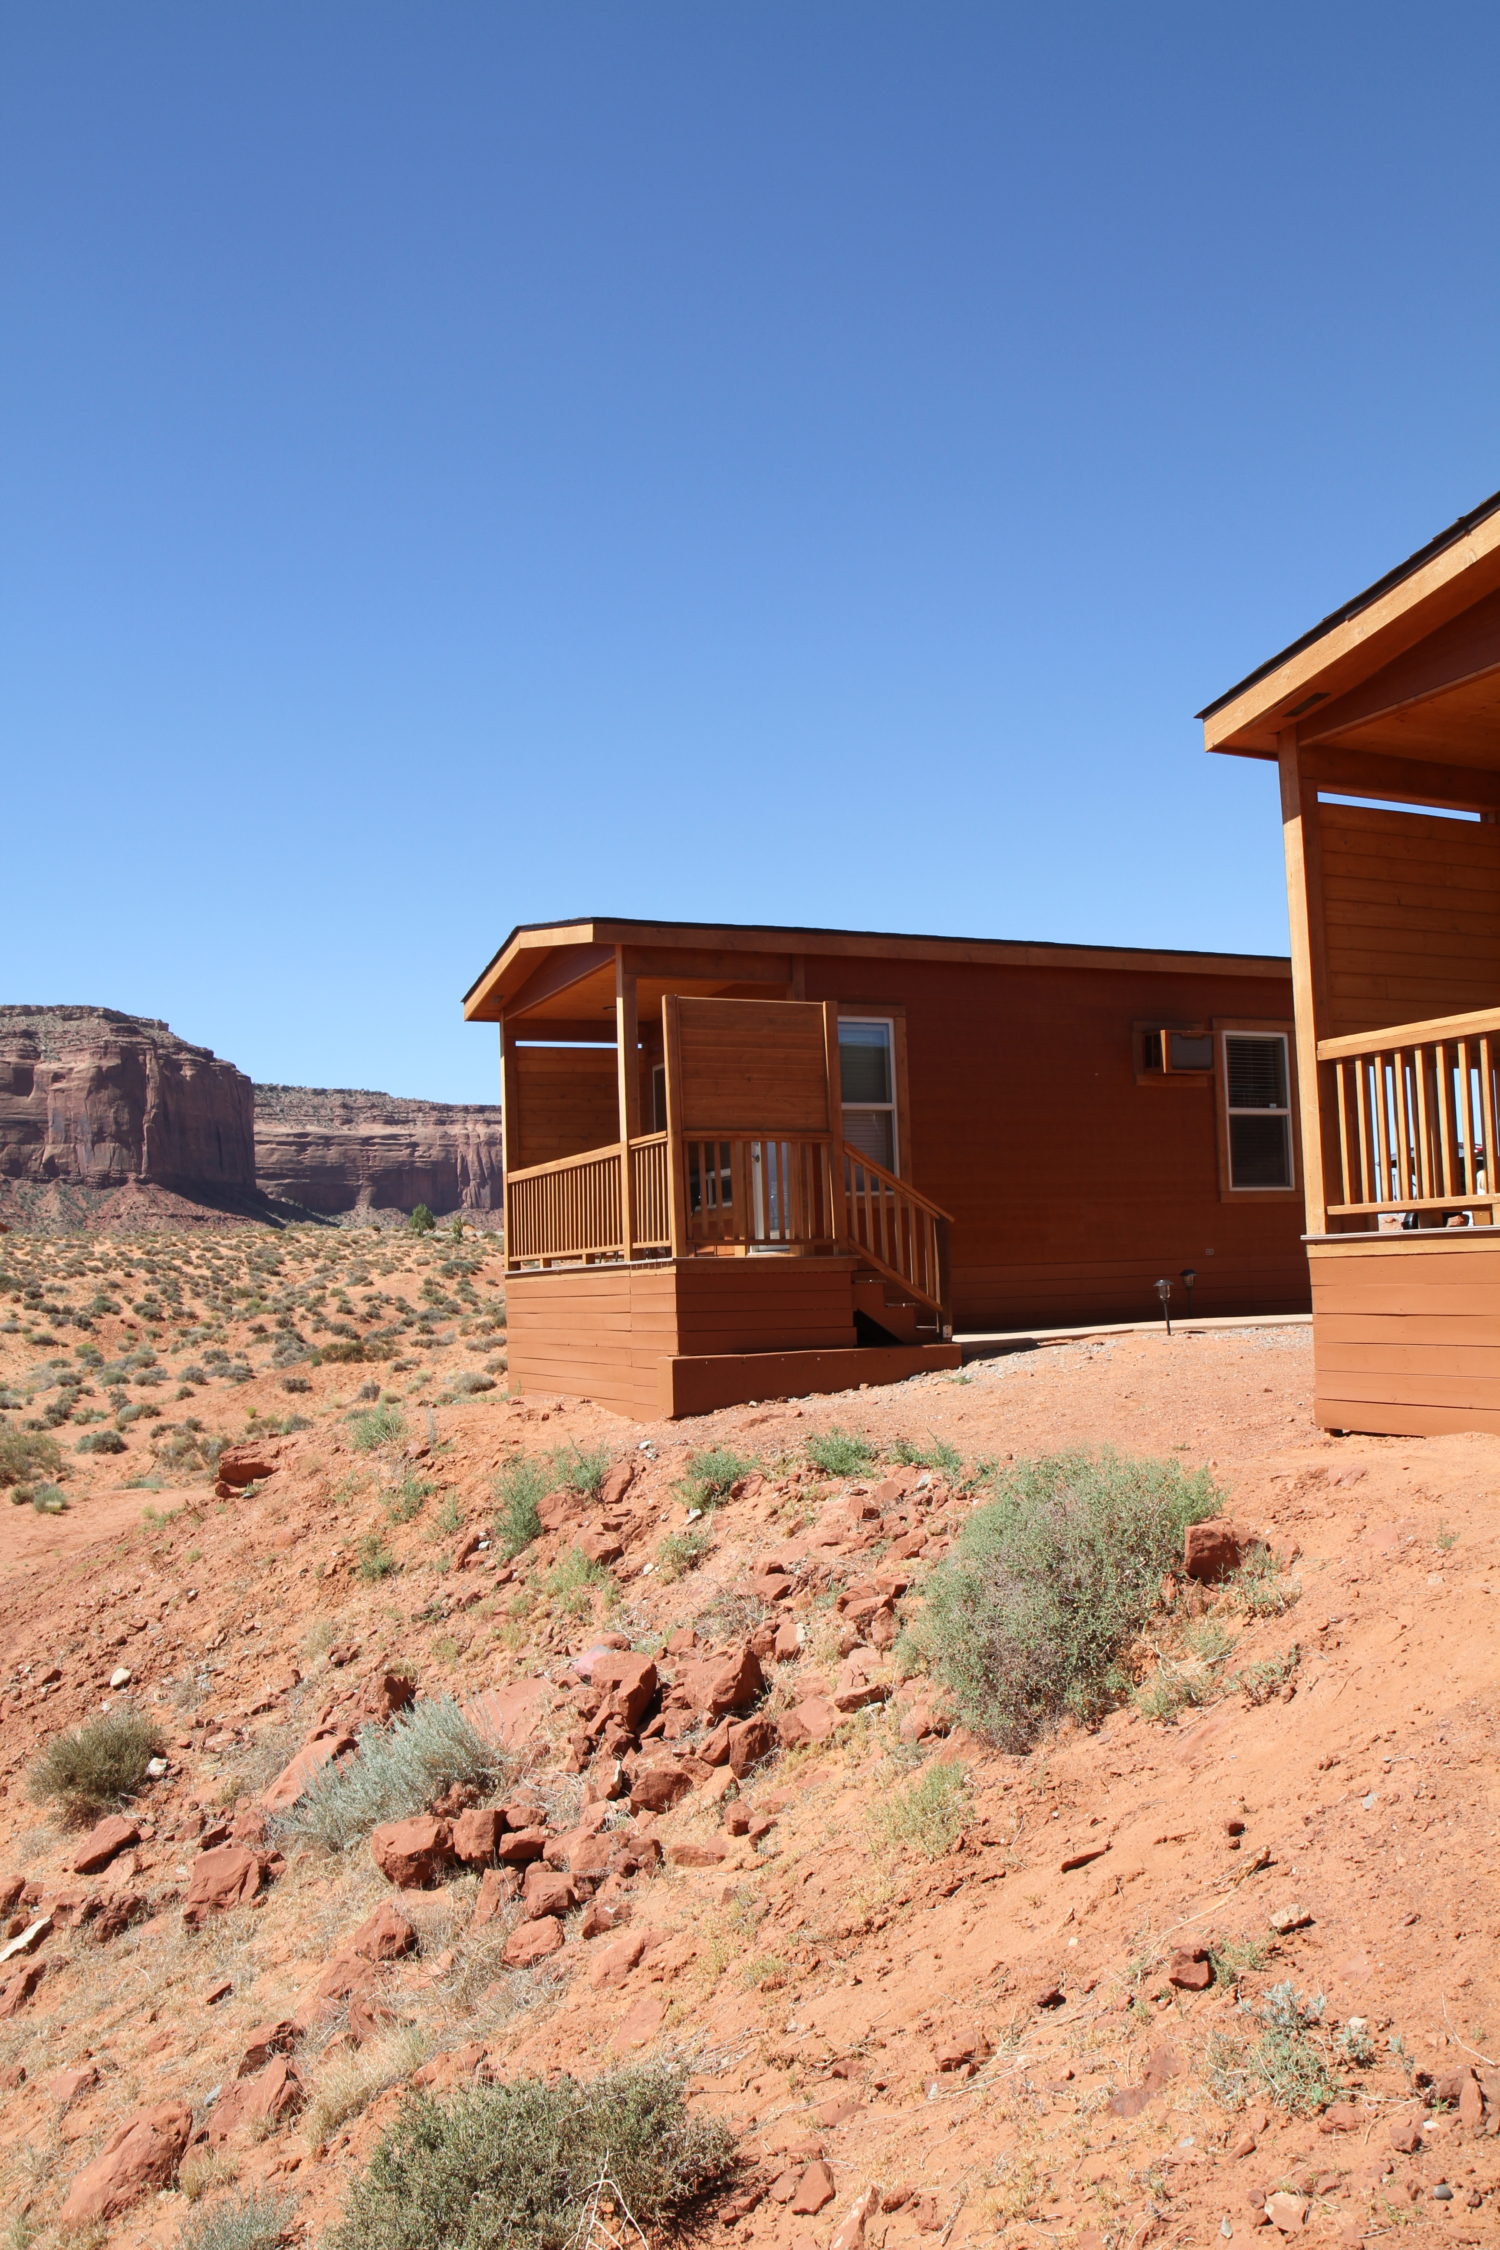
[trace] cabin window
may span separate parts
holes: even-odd
[[[845,1140],[859,1152],[892,1172],[897,1169],[897,1146],[893,1023],[889,1018],[842,1017],[838,1026],[843,1131]]]
[[[1223,1078],[1228,1137],[1229,1185],[1234,1190],[1287,1190],[1293,1186],[1288,1046],[1285,1033],[1224,1032],[1223,1037]]]

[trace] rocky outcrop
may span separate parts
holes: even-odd
[[[259,1085],[254,1088],[256,1160],[258,1181],[264,1193],[322,1215],[385,1210],[408,1212],[423,1203],[437,1215],[460,1211],[499,1211],[503,1198],[499,1106],[430,1103],[366,1091]]]
[[[0,1180],[35,1183],[61,1182],[99,1190],[143,1181],[193,1197],[253,1196],[255,1184],[252,1084],[235,1066],[175,1036],[166,1024],[102,1007],[0,1005]]]
[[[238,1218],[283,1220],[301,1211],[328,1218],[410,1212],[423,1203],[435,1214],[499,1212],[503,1202],[500,1109],[496,1106],[430,1103],[376,1092],[253,1084],[237,1067],[175,1036],[165,1023],[98,1006],[0,1006],[0,1204],[7,1219],[23,1225],[133,1225],[231,1214]]]

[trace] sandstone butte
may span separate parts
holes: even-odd
[[[212,1219],[232,1222],[311,1213],[323,1217],[409,1212],[422,1203],[436,1214],[499,1211],[502,1173],[499,1106],[431,1103],[366,1091],[254,1085],[236,1066],[174,1035],[164,1023],[101,1007],[0,1005],[0,1219],[32,1226],[85,1223],[102,1227]]]
[[[19,1952],[0,1966],[0,2136],[29,2228],[100,2225],[125,2250],[174,2244],[194,2166],[292,2199],[298,2232],[316,2241],[404,2097],[507,2077],[683,2054],[692,2105],[732,2122],[741,2160],[691,2238],[716,2250],[918,2250],[1046,2242],[1077,2250],[1240,2239],[1488,2244],[1500,2237],[1500,2104],[1494,1649],[1500,1586],[1500,1440],[1327,1438],[1310,1423],[1308,1334],[1296,1324],[1238,1334],[1125,1337],[973,1365],[968,1377],[636,1428],[578,1401],[455,1392],[469,1341],[446,1329],[402,1390],[405,1430],[370,1452],[354,1444],[361,1367],[308,1364],[305,1428],[277,1437],[258,1477],[216,1499],[208,1468],[157,1493],[110,1487],[111,1466],[76,1456],[67,1516],[0,1508],[0,1630],[7,1706],[0,1746],[0,1904]],[[942,1443],[967,1462],[1097,1443],[1213,1463],[1223,1508],[1167,1584],[1159,1645],[1214,1621],[1230,1647],[1172,1719],[1133,1707],[1007,1754],[963,1730],[935,1679],[903,1663],[898,1638],[974,1501],[967,1477],[892,1459]],[[452,1788],[329,1859],[300,1844],[286,1811],[372,1727],[400,1724],[408,1690],[457,1700],[500,1761],[491,1788]],[[95,1832],[41,1820],[25,1778],[41,1745],[97,1708],[121,1662],[163,1735],[167,1771]],[[555,1486],[540,1539],[509,1560],[493,1535],[495,1478],[506,1461],[582,1447],[610,1462],[606,1501]],[[687,1453],[719,1445],[754,1462],[689,1572],[661,1567]],[[1302,2110],[1241,2069],[1266,2007],[1302,1994],[1323,2085]],[[227,1437],[277,1408],[279,1374],[257,1358],[249,1381],[190,1403]],[[835,1428],[863,1434],[877,1458],[851,1478],[816,1470],[807,1440]],[[320,2090],[368,2049],[371,2097],[325,2129]],[[912,1783],[948,1768],[950,1820],[912,1818]],[[1258,1540],[1270,1562],[1253,1605],[1221,1573]],[[617,1554],[547,1591],[588,1532]],[[0,1381],[19,1382],[37,1349],[0,1334]],[[92,1332],[106,1352],[126,1347],[125,1311]]]

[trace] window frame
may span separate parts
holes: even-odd
[[[1131,1026],[1135,1081],[1141,1085],[1206,1085],[1216,1076],[1218,1050],[1215,1025],[1204,1018],[1171,1020],[1158,1016],[1150,1019],[1137,1019]],[[1172,1069],[1168,1067],[1152,1067],[1147,1058],[1147,1041],[1154,1036],[1168,1037],[1175,1035],[1208,1038],[1213,1044],[1215,1060],[1202,1069]]]
[[[1221,1202],[1263,1203],[1270,1199],[1294,1204],[1302,1195],[1295,1026],[1287,1020],[1213,1019],[1216,1057],[1214,1076]],[[1281,1039],[1285,1058],[1286,1103],[1284,1109],[1233,1110],[1229,1106],[1228,1039],[1232,1036]],[[1230,1127],[1232,1115],[1282,1115],[1286,1121],[1290,1179],[1284,1186],[1236,1186],[1233,1174]]]
[[[900,1003],[866,1001],[836,1003],[836,1023],[840,1029],[844,1022],[883,1022],[890,1030],[891,1086],[892,1098],[889,1104],[843,1103],[840,1083],[839,1119],[841,1142],[845,1137],[842,1130],[845,1109],[889,1110],[892,1120],[893,1162],[889,1169],[898,1177],[905,1177],[905,1156],[909,1141],[905,1007]]]

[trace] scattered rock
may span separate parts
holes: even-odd
[[[303,2026],[291,2019],[277,2019],[254,2027],[248,2033],[237,2071],[238,2078],[248,2078],[263,2069],[276,2055],[290,2052],[300,2041],[303,2035]]]
[[[826,2162],[819,2160],[808,2165],[801,2175],[787,2206],[792,2215],[814,2215],[834,2199],[835,2189],[832,2174]]]
[[[101,1873],[119,1853],[138,1844],[142,1838],[138,1823],[125,1816],[110,1814],[98,1822],[81,1845],[72,1862],[73,1871],[80,1874]]]
[[[193,2122],[191,2109],[179,2101],[137,2114],[116,2130],[96,2157],[74,2179],[58,2213],[57,2224],[62,2230],[107,2222],[121,2214],[146,2193],[169,2186],[186,2149]]]
[[[306,2089],[295,2064],[281,2056],[275,2056],[259,2073],[238,2079],[220,2098],[209,2113],[205,2134],[210,2146],[220,2146],[239,2133],[258,2139],[301,2111],[306,2102]]]
[[[475,1808],[463,1812],[453,1824],[452,1843],[455,1856],[466,1865],[474,1867],[489,1867],[495,1860],[500,1840],[505,1831],[506,1824],[503,1812],[498,1808]]]
[[[426,1815],[420,1815],[404,1820],[382,1824],[373,1830],[370,1841],[373,1857],[382,1874],[398,1888],[430,1889],[440,1882],[454,1862],[454,1837],[449,1822]]]
[[[188,1888],[183,1900],[183,1920],[188,1927],[199,1927],[211,1914],[226,1911],[250,1901],[260,1890],[266,1871],[264,1857],[241,1845],[224,1845],[199,1853],[192,1865]]]
[[[1171,1956],[1166,1971],[1168,1983],[1181,1991],[1206,1991],[1214,1982],[1214,1972],[1209,1952],[1203,1948],[1178,1948]]]
[[[550,1915],[520,1923],[507,1939],[502,1952],[502,1959],[506,1965],[515,1968],[529,1967],[562,1949],[565,1941],[560,1921]]]
[[[632,1810],[665,1813],[691,1790],[691,1777],[677,1765],[655,1765],[641,1768],[636,1775],[631,1791],[630,1802]]]
[[[1249,1547],[1257,1542],[1228,1519],[1216,1518],[1188,1526],[1184,1534],[1183,1567],[1186,1576],[1202,1584],[1219,1584],[1242,1566]]]
[[[1300,2231],[1306,2226],[1309,2207],[1307,2198],[1289,2191],[1279,2190],[1267,2197],[1264,2206],[1265,2215],[1278,2230],[1288,2234]]]

